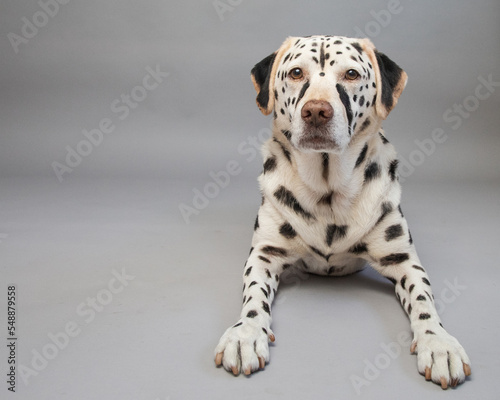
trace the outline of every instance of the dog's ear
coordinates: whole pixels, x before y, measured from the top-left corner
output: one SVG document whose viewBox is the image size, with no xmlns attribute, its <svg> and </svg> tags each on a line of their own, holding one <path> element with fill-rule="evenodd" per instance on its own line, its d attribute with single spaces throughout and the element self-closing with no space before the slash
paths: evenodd
<svg viewBox="0 0 500 400">
<path fill-rule="evenodd" d="M 377 114 L 384 120 L 390 112 L 395 106 L 407 82 L 407 75 L 397 64 L 384 54 L 377 51 L 372 42 L 368 39 L 363 39 L 360 42 L 363 49 L 367 54 L 373 66 L 375 73 L 375 77 L 377 88 L 377 97 L 375 106 Z"/>
<path fill-rule="evenodd" d="M 274 94 L 275 78 L 279 64 L 285 52 L 289 49 L 294 38 L 288 38 L 277 51 L 273 53 L 255 65 L 251 71 L 251 78 L 257 93 L 257 105 L 263 114 L 267 115 L 271 113 L 274 107 Z"/>
</svg>

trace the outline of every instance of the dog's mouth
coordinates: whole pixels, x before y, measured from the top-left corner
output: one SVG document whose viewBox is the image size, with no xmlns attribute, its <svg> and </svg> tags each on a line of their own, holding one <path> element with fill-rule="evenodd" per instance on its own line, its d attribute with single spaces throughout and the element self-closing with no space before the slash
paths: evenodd
<svg viewBox="0 0 500 400">
<path fill-rule="evenodd" d="M 332 138 L 332 134 L 330 130 L 326 127 L 314 128 L 308 127 L 303 133 L 300 138 L 298 142 L 298 147 L 303 150 L 324 151 L 328 151 L 337 150 L 339 147 L 338 143 Z"/>
</svg>

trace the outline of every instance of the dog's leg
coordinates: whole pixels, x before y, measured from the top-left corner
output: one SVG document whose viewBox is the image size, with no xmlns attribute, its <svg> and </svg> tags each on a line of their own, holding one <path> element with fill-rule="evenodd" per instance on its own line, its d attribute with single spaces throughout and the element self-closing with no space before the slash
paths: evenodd
<svg viewBox="0 0 500 400">
<path fill-rule="evenodd" d="M 247 375 L 254 371 L 264 367 L 269 360 L 269 354 L 268 341 L 274 342 L 275 338 L 271 328 L 271 305 L 278 287 L 280 274 L 288 267 L 288 250 L 284 248 L 262 243 L 253 247 L 244 269 L 243 280 L 243 305 L 239 321 L 234 325 L 226 330 L 215 350 L 215 359 L 216 365 L 223 365 L 225 369 L 237 375 L 240 371 Z"/>
<path fill-rule="evenodd" d="M 422 266 L 416 252 L 405 220 L 402 213 L 392 210 L 384 214 L 382 219 L 366 239 L 366 248 L 372 265 L 376 270 L 395 284 L 396 295 L 409 317 L 414 336 L 411 348 L 412 353 L 417 353 L 418 369 L 425 378 L 441 385 L 443 389 L 464 382 L 466 377 L 471 374 L 470 361 L 461 344 L 443 328 L 435 306 L 428 275 Z"/>
</svg>

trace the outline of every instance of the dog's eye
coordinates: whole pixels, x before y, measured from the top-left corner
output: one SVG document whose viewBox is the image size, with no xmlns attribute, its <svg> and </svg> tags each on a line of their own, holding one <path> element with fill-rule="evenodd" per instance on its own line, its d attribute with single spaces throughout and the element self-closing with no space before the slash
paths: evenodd
<svg viewBox="0 0 500 400">
<path fill-rule="evenodd" d="M 346 72 L 345 77 L 348 80 L 356 80 L 360 75 L 356 70 L 352 69 L 351 69 Z"/>
<path fill-rule="evenodd" d="M 301 68 L 292 68 L 294 69 L 290 70 L 289 75 L 292 79 L 297 80 L 301 79 L 303 76 L 303 72 Z"/>
</svg>

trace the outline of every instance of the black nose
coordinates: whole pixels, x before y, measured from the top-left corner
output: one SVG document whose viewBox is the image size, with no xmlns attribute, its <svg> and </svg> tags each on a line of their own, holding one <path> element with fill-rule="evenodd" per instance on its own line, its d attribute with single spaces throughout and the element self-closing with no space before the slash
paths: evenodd
<svg viewBox="0 0 500 400">
<path fill-rule="evenodd" d="M 320 127 L 324 125 L 329 122 L 332 118 L 334 113 L 333 109 L 329 103 L 325 101 L 321 100 L 309 100 L 303 107 L 301 111 L 301 117 L 306 123 L 315 127 Z"/>
</svg>

